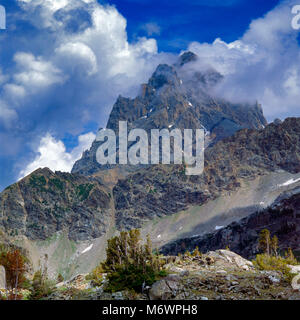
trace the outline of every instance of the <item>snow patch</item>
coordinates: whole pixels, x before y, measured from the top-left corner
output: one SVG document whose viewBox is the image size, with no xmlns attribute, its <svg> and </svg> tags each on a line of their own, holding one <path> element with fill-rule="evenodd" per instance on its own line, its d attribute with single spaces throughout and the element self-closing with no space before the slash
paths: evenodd
<svg viewBox="0 0 300 320">
<path fill-rule="evenodd" d="M 225 227 L 223 226 L 217 226 L 216 225 L 215 230 L 219 230 Z"/>
<path fill-rule="evenodd" d="M 93 246 L 93 244 L 91 244 L 91 245 L 82 251 L 81 254 L 83 254 L 91 250 Z"/>
<path fill-rule="evenodd" d="M 300 181 L 300 178 L 296 179 L 291 179 L 282 184 L 281 184 L 277 186 L 282 187 L 290 185 L 296 183 Z"/>
</svg>

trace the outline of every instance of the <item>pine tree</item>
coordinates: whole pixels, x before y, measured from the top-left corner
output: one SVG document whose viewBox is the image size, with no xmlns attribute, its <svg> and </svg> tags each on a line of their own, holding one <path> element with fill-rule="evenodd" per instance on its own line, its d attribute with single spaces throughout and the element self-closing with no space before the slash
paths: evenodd
<svg viewBox="0 0 300 320">
<path fill-rule="evenodd" d="M 270 255 L 270 241 L 271 243 L 270 235 L 270 231 L 267 229 L 263 229 L 260 234 L 259 241 L 259 248 L 265 253 L 268 255 Z"/>
<path fill-rule="evenodd" d="M 60 283 L 64 281 L 64 279 L 61 273 L 59 273 L 57 277 L 57 283 Z"/>
<path fill-rule="evenodd" d="M 142 289 L 142 284 L 152 284 L 155 280 L 156 274 L 160 273 L 162 260 L 158 254 L 153 254 L 152 243 L 149 234 L 144 245 L 142 242 L 140 232 L 137 228 L 128 232 L 121 232 L 119 236 L 113 238 L 108 241 L 108 245 L 106 251 L 106 261 L 101 264 L 101 269 L 108 274 L 108 278 L 111 286 L 110 290 L 120 290 L 125 287 L 137 288 L 140 286 Z"/>
<path fill-rule="evenodd" d="M 200 251 L 199 252 L 199 248 L 197 245 L 192 254 L 193 257 L 200 257 L 202 255 Z"/>
<path fill-rule="evenodd" d="M 278 254 L 278 238 L 275 234 L 271 240 L 271 248 L 272 254 L 276 256 L 277 258 Z"/>
</svg>

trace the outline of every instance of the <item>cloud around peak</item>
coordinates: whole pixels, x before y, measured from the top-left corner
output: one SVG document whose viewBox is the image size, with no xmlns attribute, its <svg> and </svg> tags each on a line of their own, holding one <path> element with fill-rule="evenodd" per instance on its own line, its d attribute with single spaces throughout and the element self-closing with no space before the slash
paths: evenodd
<svg viewBox="0 0 300 320">
<path fill-rule="evenodd" d="M 292 29 L 291 24 L 293 16 L 291 13 L 292 6 L 298 2 L 295 0 L 283 1 L 283 2 L 263 17 L 252 21 L 248 29 L 245 33 L 242 38 L 230 43 L 217 39 L 212 44 L 194 42 L 190 44 L 189 49 L 197 54 L 203 64 L 210 65 L 225 76 L 222 84 L 216 93 L 229 100 L 237 102 L 253 102 L 257 100 L 263 105 L 264 112 L 270 122 L 277 117 L 284 118 L 288 116 L 300 116 L 300 110 L 298 101 L 300 101 L 300 48 L 298 38 L 299 32 Z"/>
</svg>

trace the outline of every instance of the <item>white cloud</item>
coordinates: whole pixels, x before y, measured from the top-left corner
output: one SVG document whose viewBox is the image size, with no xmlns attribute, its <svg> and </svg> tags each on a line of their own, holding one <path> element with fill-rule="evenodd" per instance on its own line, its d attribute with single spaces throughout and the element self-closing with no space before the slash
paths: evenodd
<svg viewBox="0 0 300 320">
<path fill-rule="evenodd" d="M 57 68 L 50 62 L 46 61 L 41 57 L 36 57 L 32 54 L 28 53 L 20 52 L 14 55 L 14 61 L 16 62 L 17 68 L 20 72 L 15 73 L 13 77 L 16 83 L 25 87 L 32 90 L 38 88 L 48 87 L 49 86 L 56 83 L 62 83 L 64 80 L 62 76 L 62 72 Z"/>
<path fill-rule="evenodd" d="M 38 149 L 38 153 L 39 153 L 36 157 L 31 163 L 27 164 L 25 168 L 20 171 L 19 175 L 19 179 L 20 179 L 29 174 L 35 170 L 39 168 L 47 167 L 53 171 L 57 171 L 70 172 L 75 161 L 79 159 L 85 150 L 89 149 L 96 136 L 92 133 L 85 134 L 78 137 L 78 146 L 74 148 L 71 152 L 67 152 L 64 144 L 61 140 L 56 140 L 53 136 L 48 133 L 41 140 Z"/>
<path fill-rule="evenodd" d="M 0 41 L 0 47 L 9 48 L 4 62 L 0 61 L 0 136 L 5 138 L 5 142 L 1 146 L 1 154 L 27 161 L 29 154 L 35 153 L 33 162 L 20 170 L 19 163 L 11 160 L 11 166 L 6 166 L 9 161 L 5 162 L 7 177 L 16 172 L 17 178 L 21 170 L 23 175 L 40 166 L 48 166 L 53 169 L 70 170 L 75 160 L 74 151 L 70 154 L 66 152 L 60 140 L 66 133 L 76 136 L 88 128 L 105 125 L 110 111 L 119 94 L 126 96 L 135 96 L 139 89 L 139 85 L 147 80 L 157 65 L 174 59 L 172 54 L 158 53 L 156 39 L 142 38 L 134 42 L 128 42 L 126 29 L 127 21 L 114 6 L 102 5 L 95 0 L 17 0 L 21 9 L 10 16 L 10 22 L 16 26 L 20 22 L 33 25 L 29 34 L 10 31 L 10 37 Z M 37 146 L 35 142 L 37 137 L 44 136 L 43 144 Z M 54 140 L 47 136 L 46 132 L 52 132 L 58 140 Z M 1 41 L 8 41 L 8 45 Z M 9 183 L 15 178 L 11 177 Z"/>
<path fill-rule="evenodd" d="M 76 68 L 83 69 L 88 75 L 92 75 L 96 73 L 98 69 L 97 63 L 97 59 L 94 53 L 91 48 L 83 43 L 77 42 L 68 42 L 70 43 L 63 44 L 58 48 L 54 51 L 57 53 L 57 63 L 60 63 L 65 69 L 70 67 L 69 71 Z"/>
<path fill-rule="evenodd" d="M 241 102 L 253 102 L 257 100 L 262 103 L 264 111 L 269 120 L 273 120 L 275 117 L 300 116 L 300 110 L 298 101 L 300 101 L 300 48 L 297 38 L 299 33 L 291 28 L 291 19 L 292 21 L 291 7 L 298 1 L 294 0 L 289 0 L 282 3 L 263 17 L 253 21 L 241 39 L 231 43 L 227 43 L 217 38 L 212 44 L 195 42 L 190 44 L 189 49 L 199 55 L 202 64 L 209 65 L 213 67 L 226 76 L 223 83 L 217 93 L 226 98 L 232 101 Z"/>
<path fill-rule="evenodd" d="M 142 30 L 146 31 L 147 35 L 150 36 L 156 35 L 160 35 L 161 31 L 161 29 L 159 25 L 157 23 L 153 22 L 149 22 L 149 23 L 144 24 L 141 29 L 144 29 Z"/>
<path fill-rule="evenodd" d="M 10 109 L 4 101 L 0 100 L 0 125 L 4 126 L 5 128 L 9 130 L 12 128 L 13 124 L 17 119 L 18 117 L 16 112 L 12 109 Z"/>
<path fill-rule="evenodd" d="M 101 5 L 95 0 L 17 0 L 23 9 L 22 18 L 33 24 L 38 30 L 38 37 L 33 40 L 29 50 L 16 52 L 13 57 L 13 65 L 5 78 L 0 71 L 0 81 L 3 87 L 3 98 L 12 113 L 18 113 L 20 120 L 23 116 L 22 112 L 32 115 L 25 123 L 37 122 L 34 117 L 55 107 L 57 113 L 56 128 L 61 121 L 62 130 L 81 131 L 86 122 L 101 118 L 103 122 L 98 125 L 104 125 L 110 108 L 119 94 L 130 96 L 137 93 L 139 84 L 146 81 L 157 64 L 169 60 L 169 55 L 158 54 L 156 39 L 141 38 L 135 43 L 128 43 L 126 28 L 127 23 L 125 18 L 113 6 Z M 19 40 L 21 49 L 23 39 L 16 38 L 11 40 L 16 42 L 16 48 Z M 66 113 L 70 118 L 68 122 L 62 121 Z M 39 121 L 41 127 L 45 124 Z M 34 112 L 38 107 L 39 113 Z M 51 103 L 55 96 L 55 103 Z M 67 123 L 71 128 L 66 128 Z M 56 84 L 57 90 L 53 89 Z"/>
</svg>

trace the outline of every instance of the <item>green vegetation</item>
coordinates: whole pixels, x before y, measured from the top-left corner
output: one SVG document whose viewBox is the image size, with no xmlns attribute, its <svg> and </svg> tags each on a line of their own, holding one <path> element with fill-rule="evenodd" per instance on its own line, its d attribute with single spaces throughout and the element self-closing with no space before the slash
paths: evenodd
<svg viewBox="0 0 300 320">
<path fill-rule="evenodd" d="M 63 181 L 57 178 L 52 178 L 54 179 L 50 179 L 49 182 L 51 184 L 57 189 L 61 191 L 65 190 L 64 189 L 64 185 Z"/>
<path fill-rule="evenodd" d="M 45 177 L 43 176 L 32 175 L 29 182 L 31 186 L 32 187 L 42 191 L 44 191 L 46 190 L 45 187 L 47 183 Z"/>
<path fill-rule="evenodd" d="M 258 254 L 253 262 L 256 267 L 261 270 L 274 271 L 278 271 L 282 273 L 287 281 L 291 281 L 294 276 L 290 271 L 289 265 L 297 265 L 298 263 L 290 247 L 283 257 L 278 254 L 278 239 L 276 235 L 272 238 L 271 238 L 269 230 L 265 229 L 261 231 L 259 239 L 259 247 L 263 252 L 262 254 Z"/>
<path fill-rule="evenodd" d="M 132 230 L 128 232 L 121 232 L 120 236 L 108 240 L 108 246 L 106 251 L 107 255 L 106 261 L 99 266 L 87 277 L 99 283 L 102 283 L 102 273 L 107 273 L 108 284 L 106 286 L 105 290 L 109 292 L 115 292 L 125 290 L 133 290 L 137 292 L 141 292 L 145 286 L 150 286 L 158 279 L 167 274 L 163 267 L 165 261 L 157 254 L 153 254 L 151 241 L 148 235 L 145 245 L 141 242 L 140 230 Z"/>
<path fill-rule="evenodd" d="M 86 280 L 91 281 L 92 281 L 93 285 L 98 286 L 100 286 L 102 283 L 104 278 L 103 277 L 104 270 L 103 269 L 101 265 L 99 265 L 94 269 L 86 276 Z"/>
<path fill-rule="evenodd" d="M 60 272 L 57 277 L 57 283 L 60 283 L 64 281 L 64 278 Z"/>
<path fill-rule="evenodd" d="M 39 267 L 41 268 L 37 271 L 36 271 L 33 277 L 31 290 L 30 294 L 28 298 L 31 300 L 40 300 L 48 296 L 52 293 L 54 289 L 55 281 L 52 281 L 48 279 L 47 269 L 48 255 L 45 255 L 45 260 L 44 267 Z"/>
<path fill-rule="evenodd" d="M 279 256 L 278 257 L 272 256 L 265 254 L 258 254 L 253 262 L 256 267 L 261 270 L 273 271 L 277 271 L 281 272 L 284 276 L 286 280 L 290 282 L 295 275 L 290 272 L 290 268 L 287 266 L 291 263 L 290 262 L 289 260 Z"/>
<path fill-rule="evenodd" d="M 41 270 L 35 272 L 32 282 L 32 288 L 29 297 L 30 300 L 40 300 L 48 296 L 53 292 L 54 288 L 54 282 L 48 279 L 47 274 Z"/>
<path fill-rule="evenodd" d="M 90 193 L 94 186 L 93 184 L 82 184 L 76 187 L 76 193 L 77 195 L 80 199 L 82 201 L 86 200 L 89 196 Z"/>
</svg>

